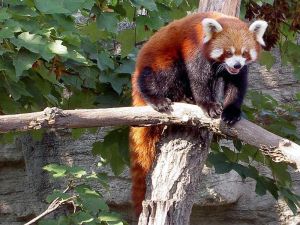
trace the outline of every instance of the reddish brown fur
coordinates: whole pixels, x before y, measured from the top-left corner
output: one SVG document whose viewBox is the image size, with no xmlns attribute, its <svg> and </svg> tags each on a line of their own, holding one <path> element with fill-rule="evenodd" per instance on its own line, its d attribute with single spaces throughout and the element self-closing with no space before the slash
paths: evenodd
<svg viewBox="0 0 300 225">
<path fill-rule="evenodd" d="M 235 55 L 242 55 L 242 48 L 246 48 L 249 54 L 249 49 L 255 49 L 258 54 L 261 50 L 261 46 L 255 40 L 255 34 L 249 31 L 248 24 L 236 18 L 218 18 L 217 21 L 221 24 L 223 28 L 222 32 L 214 34 L 211 41 L 207 43 L 206 48 L 203 50 L 207 58 L 210 58 L 209 54 L 213 49 L 220 48 L 224 50 L 224 52 L 229 51 L 232 45 L 235 49 Z M 224 54 L 217 60 L 222 62 L 226 58 L 226 54 Z M 250 55 L 246 53 L 248 59 L 250 59 Z M 223 26 L 227 24 L 230 24 L 230 26 Z M 243 30 L 243 32 L 239 31 Z"/>
<path fill-rule="evenodd" d="M 239 27 L 248 31 L 247 25 L 234 17 L 229 17 L 219 13 L 203 13 L 199 14 L 195 14 L 173 22 L 161 29 L 154 35 L 150 39 L 143 47 L 139 53 L 136 65 L 136 69 L 132 78 L 132 90 L 133 106 L 142 106 L 147 104 L 142 96 L 138 87 L 137 79 L 142 69 L 148 66 L 154 70 L 169 68 L 174 61 L 179 58 L 181 53 L 184 60 L 188 60 L 192 56 L 194 49 L 198 49 L 202 46 L 203 34 L 201 22 L 203 18 L 208 17 L 216 19 L 222 24 L 229 23 Z M 147 174 L 151 168 L 155 155 L 155 145 L 159 139 L 162 131 L 162 127 L 132 127 L 130 131 L 131 164 L 132 182 L 132 192 L 135 211 L 139 215 L 142 209 L 141 204 L 144 198 L 146 189 L 145 179 Z M 241 44 L 240 38 L 229 28 L 226 28 L 226 32 L 215 35 L 226 35 L 227 33 L 237 37 L 233 38 L 234 46 Z M 204 54 L 208 54 L 211 49 L 215 45 L 230 46 L 230 43 L 221 43 L 212 41 L 208 49 Z M 216 36 L 212 38 L 216 40 Z M 251 46 L 253 43 L 249 43 Z"/>
</svg>

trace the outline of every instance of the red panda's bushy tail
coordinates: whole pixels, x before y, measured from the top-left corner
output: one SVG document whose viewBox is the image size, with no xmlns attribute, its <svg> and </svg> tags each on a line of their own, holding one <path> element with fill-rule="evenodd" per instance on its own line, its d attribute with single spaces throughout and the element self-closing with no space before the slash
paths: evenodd
<svg viewBox="0 0 300 225">
<path fill-rule="evenodd" d="M 135 212 L 138 217 L 142 210 L 142 201 L 144 200 L 146 191 L 146 177 L 151 168 L 155 155 L 155 146 L 161 135 L 162 127 L 160 126 L 156 126 L 152 127 L 132 127 L 130 130 L 130 138 L 131 160 L 131 165 L 132 187 L 132 199 Z"/>
</svg>

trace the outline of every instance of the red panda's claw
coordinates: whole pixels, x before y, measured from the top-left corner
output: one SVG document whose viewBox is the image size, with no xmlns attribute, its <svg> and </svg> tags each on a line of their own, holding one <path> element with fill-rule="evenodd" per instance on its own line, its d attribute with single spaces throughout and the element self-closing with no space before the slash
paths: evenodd
<svg viewBox="0 0 300 225">
<path fill-rule="evenodd" d="M 240 120 L 241 120 L 241 110 L 238 108 L 232 106 L 230 107 L 225 108 L 223 112 L 221 117 L 224 122 L 230 126 L 234 125 L 234 124 Z"/>
<path fill-rule="evenodd" d="M 172 102 L 169 98 L 162 98 L 160 99 L 155 101 L 153 104 L 153 101 L 151 105 L 156 111 L 161 112 L 167 112 L 171 110 L 171 106 Z"/>
<path fill-rule="evenodd" d="M 207 105 L 207 112 L 210 117 L 214 118 L 218 118 L 221 114 L 223 110 L 222 104 L 217 102 L 212 102 L 208 104 Z"/>
</svg>

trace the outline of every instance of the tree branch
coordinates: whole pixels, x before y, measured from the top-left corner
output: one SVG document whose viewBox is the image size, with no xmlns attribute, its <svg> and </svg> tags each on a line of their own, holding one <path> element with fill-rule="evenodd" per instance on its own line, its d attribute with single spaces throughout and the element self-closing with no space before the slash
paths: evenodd
<svg viewBox="0 0 300 225">
<path fill-rule="evenodd" d="M 195 105 L 180 103 L 174 103 L 172 107 L 172 111 L 168 113 L 160 113 L 156 111 L 149 106 L 137 107 L 123 107 L 117 108 L 95 109 L 63 110 L 56 108 L 47 108 L 41 112 L 22 114 L 0 116 L 0 133 L 6 133 L 12 131 L 24 131 L 45 128 L 84 128 L 108 126 L 126 125 L 137 126 L 162 125 L 169 125 L 173 124 L 194 126 L 207 128 L 215 133 L 223 135 L 232 138 L 236 138 L 246 143 L 259 148 L 264 154 L 269 156 L 275 161 L 281 161 L 296 165 L 298 170 L 300 170 L 300 146 L 295 143 L 272 133 L 260 127 L 249 121 L 243 119 L 237 123 L 233 127 L 229 127 L 219 119 L 213 119 L 206 116 L 202 109 Z"/>
<path fill-rule="evenodd" d="M 74 204 L 74 199 L 78 196 L 72 196 L 66 199 L 55 198 L 50 204 L 47 209 L 36 217 L 31 220 L 28 222 L 23 225 L 30 225 L 36 223 L 36 222 L 44 217 L 54 211 L 61 206 L 65 204 L 71 203 Z M 68 185 L 68 187 L 62 192 L 65 193 L 70 189 L 70 185 Z M 75 212 L 75 207 L 74 209 L 74 214 Z"/>
</svg>

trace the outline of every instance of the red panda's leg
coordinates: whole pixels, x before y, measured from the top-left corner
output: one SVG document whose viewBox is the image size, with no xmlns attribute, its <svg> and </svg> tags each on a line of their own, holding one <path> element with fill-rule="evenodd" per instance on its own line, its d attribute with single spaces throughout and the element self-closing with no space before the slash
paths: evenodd
<svg viewBox="0 0 300 225">
<path fill-rule="evenodd" d="M 213 88 L 214 80 L 214 75 L 212 71 L 208 62 L 204 62 L 203 59 L 197 58 L 187 64 L 188 76 L 190 83 L 191 90 L 196 104 L 203 108 L 207 112 L 209 116 L 214 118 L 219 116 L 222 112 L 222 105 L 214 100 Z M 200 53 L 197 57 L 201 57 Z"/>
<path fill-rule="evenodd" d="M 244 67 L 238 75 L 235 75 L 229 79 L 225 77 L 225 92 L 224 109 L 221 116 L 224 121 L 230 125 L 234 125 L 233 124 L 241 119 L 241 106 L 243 102 L 244 97 L 246 93 L 248 81 L 247 80 L 248 71 L 247 66 L 244 66 Z"/>
<path fill-rule="evenodd" d="M 154 72 L 152 68 L 150 67 L 145 67 L 141 72 L 138 79 L 138 86 L 141 93 L 145 101 L 152 106 L 155 110 L 160 111 L 168 111 L 170 107 L 171 103 L 171 100 L 167 97 L 172 85 L 175 81 L 176 77 L 173 71 L 172 70 L 168 71 Z"/>
</svg>

